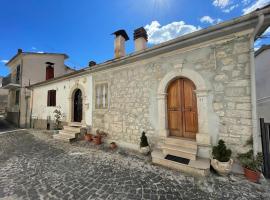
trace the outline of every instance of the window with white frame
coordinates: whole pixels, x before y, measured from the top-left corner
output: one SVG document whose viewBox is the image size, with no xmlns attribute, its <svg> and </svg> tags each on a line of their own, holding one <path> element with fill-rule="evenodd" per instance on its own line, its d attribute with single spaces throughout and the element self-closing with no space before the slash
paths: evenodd
<svg viewBox="0 0 270 200">
<path fill-rule="evenodd" d="M 96 95 L 95 102 L 95 108 L 98 109 L 107 109 L 108 107 L 108 85 L 107 83 L 103 83 L 101 84 L 97 84 L 95 87 L 95 97 Z"/>
</svg>

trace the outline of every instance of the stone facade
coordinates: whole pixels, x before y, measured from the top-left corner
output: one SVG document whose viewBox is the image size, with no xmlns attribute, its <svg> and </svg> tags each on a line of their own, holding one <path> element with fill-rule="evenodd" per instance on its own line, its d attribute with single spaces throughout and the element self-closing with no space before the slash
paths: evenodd
<svg viewBox="0 0 270 200">
<path fill-rule="evenodd" d="M 233 150 L 235 154 L 245 150 L 244 145 L 252 134 L 251 105 L 251 101 L 250 48 L 250 39 L 251 35 L 247 32 L 241 34 L 228 36 L 225 38 L 219 38 L 213 41 L 174 51 L 169 53 L 158 55 L 149 59 L 139 61 L 114 68 L 93 73 L 93 84 L 108 83 L 109 91 L 109 105 L 108 109 L 96 109 L 93 107 L 93 128 L 102 130 L 108 133 L 108 139 L 119 142 L 132 148 L 138 148 L 141 132 L 145 130 L 149 138 L 150 143 L 155 146 L 167 135 L 162 133 L 162 126 L 166 129 L 166 123 L 161 125 L 160 116 L 166 116 L 166 109 L 159 102 L 160 95 L 167 96 L 158 92 L 162 80 L 169 74 L 176 74 L 188 78 L 194 82 L 198 90 L 197 96 L 198 100 L 199 124 L 199 135 L 210 137 L 210 144 L 204 144 L 209 146 L 216 144 L 218 139 L 223 139 Z M 95 105 L 95 101 L 96 93 L 93 96 L 93 105 Z M 204 87 L 199 83 L 204 82 Z"/>
</svg>

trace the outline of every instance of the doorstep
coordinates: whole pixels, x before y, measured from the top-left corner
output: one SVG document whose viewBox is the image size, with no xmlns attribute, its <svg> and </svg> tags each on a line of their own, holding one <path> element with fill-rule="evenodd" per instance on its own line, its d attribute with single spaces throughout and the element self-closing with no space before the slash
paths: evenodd
<svg viewBox="0 0 270 200">
<path fill-rule="evenodd" d="M 165 159 L 165 157 L 161 150 L 157 149 L 158 150 L 154 150 L 151 154 L 153 163 L 158 164 L 163 166 L 181 171 L 188 173 L 192 175 L 201 176 L 206 176 L 209 174 L 210 170 L 210 159 L 196 157 L 198 158 L 195 160 L 190 160 L 189 164 L 184 164 L 177 162 Z"/>
</svg>

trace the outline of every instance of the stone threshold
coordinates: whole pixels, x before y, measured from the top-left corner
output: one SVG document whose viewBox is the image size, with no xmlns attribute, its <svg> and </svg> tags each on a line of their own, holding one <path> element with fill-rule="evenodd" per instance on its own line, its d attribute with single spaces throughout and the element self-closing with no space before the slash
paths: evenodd
<svg viewBox="0 0 270 200">
<path fill-rule="evenodd" d="M 189 174 L 197 176 L 205 176 L 209 175 L 210 171 L 210 159 L 196 157 L 198 158 L 195 160 L 190 160 L 189 164 L 187 165 L 183 164 L 173 161 L 165 159 L 166 156 L 163 154 L 161 150 L 157 149 L 158 150 L 154 150 L 151 154 L 152 158 L 152 162 L 155 164 L 158 164 L 163 166 L 166 167 L 181 171 L 182 171 Z"/>
</svg>

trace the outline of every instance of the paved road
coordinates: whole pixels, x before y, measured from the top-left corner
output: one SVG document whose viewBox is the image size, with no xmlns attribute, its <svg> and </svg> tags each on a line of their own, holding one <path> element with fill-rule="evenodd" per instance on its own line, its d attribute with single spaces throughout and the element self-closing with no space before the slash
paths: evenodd
<svg viewBox="0 0 270 200">
<path fill-rule="evenodd" d="M 15 129 L 15 127 L 6 121 L 3 116 L 0 115 L 0 132 L 8 131 L 11 130 Z"/>
<path fill-rule="evenodd" d="M 39 133 L 30 133 L 21 131 L 16 133 L 0 135 L 0 199 L 31 199 L 35 200 L 42 199 L 116 199 L 174 199 L 269 199 L 270 190 L 260 185 L 252 184 L 243 179 L 235 177 L 226 178 L 213 176 L 206 178 L 196 178 L 189 176 L 157 166 L 153 166 L 144 158 L 131 153 L 128 154 L 122 150 L 114 152 L 104 147 L 100 147 L 101 149 L 83 141 L 71 144 L 59 142 L 52 139 L 47 135 Z"/>
</svg>

